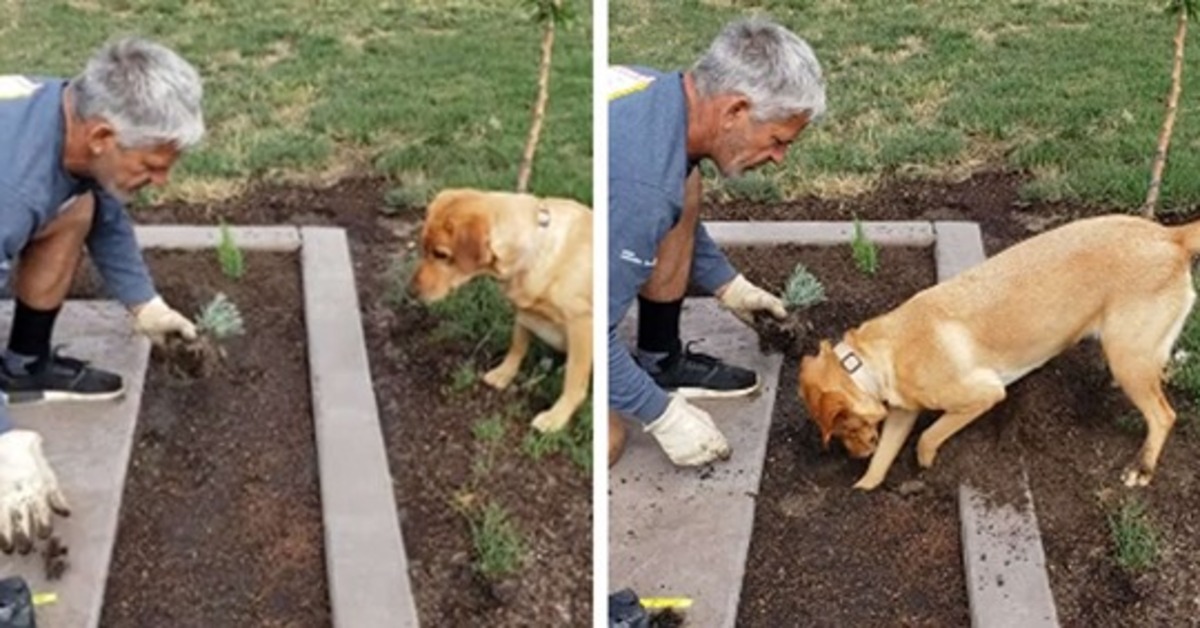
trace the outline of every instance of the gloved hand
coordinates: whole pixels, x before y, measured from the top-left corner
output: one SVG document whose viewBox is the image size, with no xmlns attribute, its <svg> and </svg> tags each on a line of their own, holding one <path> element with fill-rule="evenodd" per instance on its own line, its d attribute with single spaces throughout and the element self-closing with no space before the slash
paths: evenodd
<svg viewBox="0 0 1200 628">
<path fill-rule="evenodd" d="M 709 415 L 701 409 L 690 404 L 681 395 L 671 393 L 669 405 L 661 416 L 645 427 L 645 431 L 653 435 L 672 462 L 679 466 L 699 466 L 719 459 L 724 460 L 730 457 L 731 449 L 722 433 L 718 430 Z"/>
<path fill-rule="evenodd" d="M 160 296 L 155 296 L 153 299 L 135 309 L 135 330 L 147 336 L 156 344 L 160 345 L 164 343 L 168 334 L 177 333 L 187 340 L 194 340 L 197 336 L 196 326 L 186 317 L 166 304 Z"/>
<path fill-rule="evenodd" d="M 48 538 L 53 530 L 52 512 L 67 517 L 70 512 L 67 502 L 59 487 L 57 478 L 42 453 L 42 437 L 34 431 L 12 429 L 0 435 L 0 550 L 7 554 L 15 550 L 26 555 L 32 548 L 34 538 Z"/>
<path fill-rule="evenodd" d="M 719 303 L 739 318 L 748 323 L 753 323 L 753 312 L 759 310 L 765 310 L 778 319 L 784 319 L 788 315 L 781 299 L 748 281 L 743 275 L 739 274 L 725 287 L 718 297 Z"/>
</svg>

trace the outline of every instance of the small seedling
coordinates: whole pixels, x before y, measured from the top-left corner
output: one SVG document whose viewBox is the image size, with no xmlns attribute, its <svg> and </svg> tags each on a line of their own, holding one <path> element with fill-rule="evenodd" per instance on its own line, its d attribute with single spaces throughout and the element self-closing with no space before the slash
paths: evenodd
<svg viewBox="0 0 1200 628">
<path fill-rule="evenodd" d="M 470 524 L 473 544 L 476 555 L 475 569 L 485 578 L 496 579 L 512 573 L 519 569 L 525 554 L 525 544 L 518 530 L 503 507 L 493 503 L 488 503 L 477 516 L 471 517 Z"/>
<path fill-rule="evenodd" d="M 451 376 L 450 389 L 452 393 L 460 393 L 472 387 L 476 382 L 478 378 L 473 363 L 468 361 L 459 365 L 454 371 Z"/>
<path fill-rule="evenodd" d="M 222 272 L 228 277 L 236 280 L 242 278 L 245 273 L 245 265 L 243 253 L 234 242 L 231 231 L 227 223 L 222 222 L 219 227 L 220 233 L 220 240 L 217 247 L 217 255 Z"/>
<path fill-rule="evenodd" d="M 417 303 L 417 299 L 410 294 L 409 288 L 420 261 L 419 251 L 413 249 L 393 258 L 384 274 L 385 289 L 384 300 L 387 305 L 393 308 L 399 308 L 413 305 Z"/>
<path fill-rule="evenodd" d="M 1144 503 L 1134 497 L 1126 500 L 1113 512 L 1108 515 L 1108 520 L 1115 547 L 1115 559 L 1119 566 L 1127 571 L 1139 571 L 1149 568 L 1157 561 L 1159 552 L 1158 541 L 1158 534 L 1148 519 Z"/>
<path fill-rule="evenodd" d="M 860 271 L 871 276 L 875 275 L 878 269 L 878 251 L 876 245 L 866 237 L 861 221 L 855 218 L 854 223 L 854 235 L 851 245 L 854 260 Z"/>
<path fill-rule="evenodd" d="M 797 264 L 786 285 L 783 298 L 784 304 L 789 310 L 803 308 L 826 301 L 826 296 L 824 286 L 803 264 Z"/>
<path fill-rule="evenodd" d="M 237 306 L 223 293 L 218 293 L 197 313 L 196 320 L 198 329 L 210 335 L 216 339 L 221 340 L 237 335 L 241 335 L 245 332 L 243 319 Z"/>
</svg>

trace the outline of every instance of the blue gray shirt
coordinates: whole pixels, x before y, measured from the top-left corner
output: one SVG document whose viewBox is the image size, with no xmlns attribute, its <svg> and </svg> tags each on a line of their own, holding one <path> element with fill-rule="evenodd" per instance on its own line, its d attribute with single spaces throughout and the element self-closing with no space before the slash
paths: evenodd
<svg viewBox="0 0 1200 628">
<path fill-rule="evenodd" d="M 634 361 L 627 347 L 617 338 L 616 329 L 655 267 L 658 245 L 679 219 L 683 210 L 685 181 L 695 166 L 687 157 L 687 112 L 681 72 L 664 73 L 642 68 L 617 67 L 609 69 L 609 379 L 610 408 L 647 424 L 660 416 L 668 404 L 667 394 Z M 690 277 L 692 285 L 711 293 L 733 279 L 737 273 L 701 224 L 697 229 Z"/>
<path fill-rule="evenodd" d="M 66 202 L 78 195 L 93 192 L 96 202 L 94 221 L 86 242 L 90 257 L 113 297 L 127 306 L 148 302 L 156 295 L 155 288 L 136 241 L 132 221 L 121 202 L 103 190 L 95 180 L 77 178 L 65 170 L 63 163 L 65 128 L 62 104 L 66 80 L 23 76 L 0 76 L 0 285 L 8 285 L 14 264 L 34 235 L 56 218 Z M 0 432 L 10 427 L 6 412 L 0 407 Z"/>
</svg>

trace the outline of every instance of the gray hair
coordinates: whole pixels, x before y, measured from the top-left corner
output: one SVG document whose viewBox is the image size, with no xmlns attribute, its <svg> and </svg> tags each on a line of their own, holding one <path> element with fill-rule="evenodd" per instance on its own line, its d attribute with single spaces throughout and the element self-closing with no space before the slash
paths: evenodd
<svg viewBox="0 0 1200 628">
<path fill-rule="evenodd" d="M 738 93 L 750 100 L 752 117 L 759 121 L 772 121 L 784 119 L 807 112 L 811 121 L 825 113 L 825 90 L 821 67 L 811 47 L 802 39 L 784 27 L 763 18 L 751 18 L 734 22 L 726 26 L 691 70 L 698 93 L 706 97 L 724 93 Z"/>
<path fill-rule="evenodd" d="M 83 72 L 71 82 L 75 114 L 80 119 L 102 118 L 112 125 L 120 146 L 138 148 L 170 144 L 182 150 L 198 144 L 205 132 L 201 103 L 203 89 L 200 77 L 195 68 L 170 49 L 143 39 L 126 38 L 105 45 L 88 62 Z"/>
</svg>

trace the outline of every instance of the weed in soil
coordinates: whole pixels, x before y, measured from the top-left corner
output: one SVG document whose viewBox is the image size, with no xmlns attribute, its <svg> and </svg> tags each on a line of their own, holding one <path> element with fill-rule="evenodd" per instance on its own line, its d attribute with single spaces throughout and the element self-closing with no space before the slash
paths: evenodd
<svg viewBox="0 0 1200 628">
<path fill-rule="evenodd" d="M 243 252 L 238 247 L 233 239 L 231 231 L 228 225 L 222 222 L 219 227 L 220 235 L 219 243 L 216 248 L 217 256 L 223 274 L 230 279 L 238 280 L 244 276 L 246 271 Z"/>
<path fill-rule="evenodd" d="M 877 272 L 879 266 L 877 245 L 866 237 L 860 219 L 854 218 L 854 233 L 851 245 L 854 261 L 860 271 L 870 276 L 874 276 Z"/>
<path fill-rule="evenodd" d="M 1118 565 L 1128 572 L 1136 572 L 1145 570 L 1151 567 L 1157 562 L 1159 553 L 1158 533 L 1148 519 L 1145 502 L 1133 497 L 1124 500 L 1107 516 L 1114 543 L 1114 556 Z"/>
</svg>

